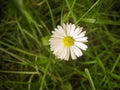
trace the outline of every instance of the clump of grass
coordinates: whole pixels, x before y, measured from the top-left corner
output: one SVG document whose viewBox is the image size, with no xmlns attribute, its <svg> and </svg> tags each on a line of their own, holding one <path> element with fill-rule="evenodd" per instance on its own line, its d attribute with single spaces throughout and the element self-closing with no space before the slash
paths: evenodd
<svg viewBox="0 0 120 90">
<path fill-rule="evenodd" d="M 120 50 L 119 45 L 120 47 L 120 35 L 119 37 L 120 32 L 119 27 L 120 23 L 119 3 L 118 5 L 119 1 L 111 0 L 110 1 L 100 0 L 95 1 L 93 0 L 44 0 L 17 0 L 7 1 L 1 0 L 0 7 L 1 7 L 0 24 L 0 68 L 1 66 L 0 75 L 0 90 L 60 90 L 104 90 L 106 89 L 111 90 L 116 89 L 120 89 L 120 68 L 119 64 L 120 56 L 119 52 Z M 75 61 L 70 60 L 69 62 L 57 60 L 50 50 L 48 41 L 52 30 L 59 24 L 65 23 L 66 22 L 71 22 L 83 27 L 87 31 L 87 35 L 89 38 L 88 47 L 89 47 L 82 57 L 79 58 Z"/>
</svg>

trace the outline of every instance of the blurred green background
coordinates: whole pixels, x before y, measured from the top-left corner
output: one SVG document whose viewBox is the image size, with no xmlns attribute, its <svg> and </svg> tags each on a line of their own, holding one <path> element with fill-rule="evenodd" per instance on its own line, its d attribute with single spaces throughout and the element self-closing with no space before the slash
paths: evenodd
<svg viewBox="0 0 120 90">
<path fill-rule="evenodd" d="M 120 28 L 120 0 L 0 0 L 0 90 L 119 90 L 120 88 Z M 84 55 L 76 60 L 63 61 L 56 58 L 50 50 L 49 42 L 48 41 L 51 35 L 51 31 L 57 26 L 68 22 L 70 22 L 82 27 L 86 30 L 89 40 L 87 44 L 88 46 L 88 50 L 84 52 L 83 51 Z"/>
</svg>

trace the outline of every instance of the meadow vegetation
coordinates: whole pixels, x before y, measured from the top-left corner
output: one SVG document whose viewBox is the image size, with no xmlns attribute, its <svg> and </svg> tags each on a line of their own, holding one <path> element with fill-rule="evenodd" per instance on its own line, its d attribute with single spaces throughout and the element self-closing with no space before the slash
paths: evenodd
<svg viewBox="0 0 120 90">
<path fill-rule="evenodd" d="M 0 3 L 0 90 L 119 90 L 120 88 L 120 28 L 120 0 L 1 0 Z M 58 25 L 61 25 L 68 22 L 73 23 L 84 28 L 87 33 L 88 39 L 88 44 L 87 42 L 88 47 L 87 51 L 83 51 L 84 55 L 76 60 L 72 60 L 66 61 L 57 59 L 53 54 L 50 49 L 49 43 L 48 41 L 51 35 L 51 31 Z"/>
</svg>

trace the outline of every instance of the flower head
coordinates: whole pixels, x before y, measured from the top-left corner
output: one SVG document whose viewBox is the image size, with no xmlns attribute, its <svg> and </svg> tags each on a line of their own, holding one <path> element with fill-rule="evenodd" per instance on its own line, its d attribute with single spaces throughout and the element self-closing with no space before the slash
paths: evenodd
<svg viewBox="0 0 120 90">
<path fill-rule="evenodd" d="M 50 43 L 50 47 L 53 52 L 55 55 L 56 56 L 60 59 L 69 60 L 70 56 L 73 59 L 78 59 L 76 58 L 82 56 L 82 54 L 83 54 L 81 50 L 85 50 L 89 47 L 83 43 L 88 42 L 87 37 L 85 37 L 85 33 L 87 32 L 81 30 L 84 28 L 80 27 L 77 27 L 73 24 L 69 23 L 65 24 L 61 25 L 63 26 L 58 25 L 56 29 L 55 27 L 55 31 L 52 31 L 52 35 L 53 34 L 50 39 L 49 41 Z"/>
</svg>

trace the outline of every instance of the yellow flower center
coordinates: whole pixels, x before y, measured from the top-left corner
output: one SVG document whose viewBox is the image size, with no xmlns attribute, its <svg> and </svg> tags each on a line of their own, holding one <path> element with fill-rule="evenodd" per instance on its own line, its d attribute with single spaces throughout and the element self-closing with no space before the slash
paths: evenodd
<svg viewBox="0 0 120 90">
<path fill-rule="evenodd" d="M 62 41 L 65 46 L 69 47 L 73 45 L 74 44 L 74 40 L 73 37 L 69 36 L 65 36 L 67 37 L 64 37 Z"/>
</svg>

